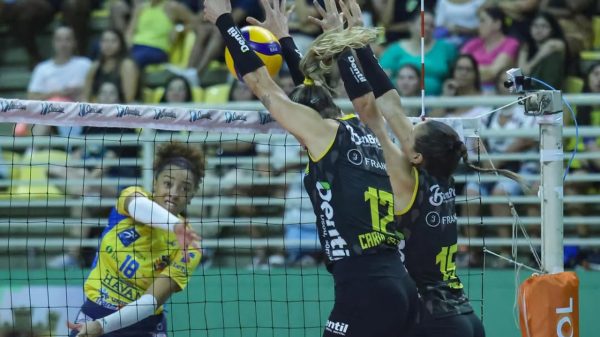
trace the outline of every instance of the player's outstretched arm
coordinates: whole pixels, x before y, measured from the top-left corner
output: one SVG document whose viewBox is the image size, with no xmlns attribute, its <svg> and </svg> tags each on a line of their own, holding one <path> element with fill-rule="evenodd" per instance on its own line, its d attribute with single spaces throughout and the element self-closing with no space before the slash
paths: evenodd
<svg viewBox="0 0 600 337">
<path fill-rule="evenodd" d="M 358 113 L 362 121 L 371 124 L 383 121 L 377 108 L 372 89 L 369 83 L 361 72 L 350 47 L 344 49 L 340 54 L 336 56 L 336 60 L 345 89 L 353 105 L 354 110 Z M 314 5 L 321 17 L 320 19 L 313 17 L 308 18 L 320 27 L 325 32 L 343 31 L 343 20 L 344 14 L 338 11 L 335 0 L 325 0 L 325 9 L 315 2 Z M 348 27 L 347 39 L 352 40 L 353 37 L 350 31 L 352 27 Z"/>
<path fill-rule="evenodd" d="M 231 5 L 229 0 L 204 0 L 205 18 L 216 25 L 224 39 L 239 72 L 250 89 L 261 101 L 281 126 L 294 135 L 301 143 L 305 145 L 312 156 L 317 158 L 327 151 L 330 143 L 335 137 L 339 123 L 333 120 L 323 119 L 314 109 L 292 102 L 285 93 L 272 79 L 261 61 L 247 44 L 231 17 Z"/>
<path fill-rule="evenodd" d="M 367 110 L 368 114 L 363 113 L 361 117 L 377 136 L 381 143 L 384 153 L 388 173 L 395 197 L 395 207 L 397 211 L 405 209 L 412 196 L 416 182 L 416 178 L 410 158 L 415 155 L 412 148 L 413 140 L 413 129 L 412 124 L 406 116 L 402 107 L 400 97 L 390 80 L 379 64 L 369 45 L 355 50 L 358 59 L 364 72 L 364 77 L 371 84 L 377 110 L 371 109 Z M 362 14 L 359 6 L 355 0 L 348 0 L 347 4 L 342 0 L 338 0 L 349 28 L 363 26 Z M 381 113 L 400 142 L 400 148 L 390 140 L 385 123 L 382 122 Z M 345 84 L 349 81 L 345 80 Z"/>
<path fill-rule="evenodd" d="M 128 304 L 117 311 L 107 316 L 100 319 L 81 323 L 74 323 L 68 322 L 68 329 L 78 331 L 77 337 L 95 337 L 110 333 L 133 325 L 154 314 L 156 310 L 166 302 L 172 294 L 181 291 L 180 287 L 174 280 L 169 277 L 161 275 L 157 277 L 145 293 L 137 300 Z"/>
<path fill-rule="evenodd" d="M 356 49 L 356 54 L 362 66 L 365 75 L 367 79 L 372 85 L 374 94 L 376 98 L 376 103 L 384 115 L 392 130 L 401 143 L 403 152 L 410 157 L 412 150 L 409 145 L 412 144 L 412 124 L 405 114 L 401 102 L 400 96 L 387 75 L 383 70 L 370 47 L 367 46 L 363 48 Z M 363 26 L 362 14 L 359 4 L 354 0 L 347 0 L 347 5 L 343 0 L 339 0 L 339 3 L 349 28 Z"/>
<path fill-rule="evenodd" d="M 262 27 L 270 31 L 278 39 L 282 49 L 282 54 L 290 72 L 292 78 L 296 86 L 303 84 L 304 80 L 304 75 L 300 69 L 300 63 L 302 56 L 299 50 L 289 32 L 288 20 L 290 15 L 294 9 L 294 5 L 287 9 L 287 0 L 261 0 L 261 5 L 265 13 L 265 20 L 261 22 L 253 17 L 248 17 L 246 21 L 251 24 Z"/>
<path fill-rule="evenodd" d="M 151 227 L 158 228 L 175 233 L 177 237 L 180 247 L 187 249 L 188 246 L 198 249 L 200 248 L 198 244 L 200 237 L 193 229 L 189 227 L 185 220 L 182 220 L 157 203 L 140 193 L 136 192 L 126 197 L 124 201 L 124 208 L 130 217 L 141 223 Z"/>
<path fill-rule="evenodd" d="M 355 111 L 359 114 L 360 118 L 373 132 L 379 140 L 383 150 L 386 163 L 387 170 L 394 195 L 394 208 L 396 212 L 403 210 L 411 200 L 415 184 L 415 177 L 412 171 L 412 166 L 400 149 L 391 139 L 388 133 L 387 126 L 368 81 L 367 81 L 355 61 L 351 50 L 347 50 L 338 57 L 338 65 L 343 82 L 349 96 L 352 100 Z M 368 92 L 360 96 L 355 96 L 368 89 Z"/>
</svg>

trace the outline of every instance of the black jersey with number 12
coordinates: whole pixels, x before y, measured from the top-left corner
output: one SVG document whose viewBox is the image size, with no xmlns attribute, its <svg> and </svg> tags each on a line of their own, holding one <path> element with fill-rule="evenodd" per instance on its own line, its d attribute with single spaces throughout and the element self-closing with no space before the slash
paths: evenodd
<svg viewBox="0 0 600 337">
<path fill-rule="evenodd" d="M 340 124 L 335 139 L 326 154 L 321 158 L 315 158 L 309 162 L 304 178 L 304 184 L 315 211 L 320 242 L 328 263 L 352 256 L 376 253 L 382 250 L 398 250 L 398 245 L 403 238 L 398 225 L 394 220 L 393 196 L 380 143 L 374 135 L 353 114 L 339 119 Z"/>
</svg>

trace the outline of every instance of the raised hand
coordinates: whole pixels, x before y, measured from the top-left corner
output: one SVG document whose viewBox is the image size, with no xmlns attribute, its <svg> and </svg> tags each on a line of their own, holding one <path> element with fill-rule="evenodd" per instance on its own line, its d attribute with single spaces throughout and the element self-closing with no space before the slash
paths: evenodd
<svg viewBox="0 0 600 337">
<path fill-rule="evenodd" d="M 322 8 L 318 2 L 314 0 L 313 3 L 316 9 L 322 18 L 323 19 L 318 19 L 314 17 L 310 16 L 308 18 L 310 21 L 320 26 L 324 32 L 339 30 L 343 30 L 343 17 L 342 13 L 339 13 L 336 5 L 335 0 L 324 0 L 325 4 L 325 9 Z"/>
<path fill-rule="evenodd" d="M 204 0 L 204 16 L 206 20 L 214 24 L 215 24 L 217 20 L 221 15 L 226 13 L 230 13 L 232 9 L 231 5 L 230 0 Z"/>
<path fill-rule="evenodd" d="M 200 242 L 200 236 L 192 228 L 188 226 L 187 222 L 180 222 L 174 226 L 173 230 L 176 235 L 180 247 L 186 251 L 186 257 L 187 255 L 187 250 L 190 246 L 195 249 L 200 249 L 199 240 Z"/>
<path fill-rule="evenodd" d="M 356 0 L 347 0 L 348 5 L 343 0 L 339 0 L 339 4 L 343 15 L 347 22 L 348 26 L 347 28 L 349 29 L 353 27 L 360 27 L 364 26 L 364 24 L 362 16 L 362 12 Z"/>
<path fill-rule="evenodd" d="M 286 5 L 286 0 L 276 0 L 271 0 L 271 5 L 268 0 L 262 0 L 260 1 L 265 13 L 265 19 L 262 23 L 253 17 L 249 17 L 245 20 L 250 24 L 262 27 L 270 31 L 279 39 L 289 36 L 288 18 L 294 8 L 292 6 L 289 10 L 285 11 Z"/>
</svg>

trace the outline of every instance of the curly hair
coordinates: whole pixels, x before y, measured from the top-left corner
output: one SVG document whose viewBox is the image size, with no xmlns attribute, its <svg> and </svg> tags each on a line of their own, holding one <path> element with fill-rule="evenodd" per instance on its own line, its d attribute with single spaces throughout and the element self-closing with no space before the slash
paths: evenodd
<svg viewBox="0 0 600 337">
<path fill-rule="evenodd" d="M 162 145 L 157 149 L 153 168 L 155 176 L 157 176 L 164 170 L 167 165 L 182 159 L 188 162 L 190 170 L 194 176 L 195 186 L 201 183 L 205 173 L 205 157 L 203 152 L 199 146 L 192 146 L 188 144 L 184 144 L 180 142 L 171 142 Z"/>
</svg>

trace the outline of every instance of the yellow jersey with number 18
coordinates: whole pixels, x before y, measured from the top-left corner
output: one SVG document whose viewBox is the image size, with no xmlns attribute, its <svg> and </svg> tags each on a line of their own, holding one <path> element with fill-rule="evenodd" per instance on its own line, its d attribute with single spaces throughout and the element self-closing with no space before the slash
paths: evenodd
<svg viewBox="0 0 600 337">
<path fill-rule="evenodd" d="M 201 258 L 201 252 L 194 249 L 189 250 L 186 257 L 178 243 L 175 234 L 158 228 L 154 228 L 138 222 L 131 218 L 125 208 L 125 199 L 135 193 L 140 193 L 149 198 L 149 194 L 140 187 L 135 186 L 124 189 L 119 196 L 116 207 L 118 218 L 109 220 L 109 225 L 104 231 L 93 267 L 84 285 L 85 294 L 88 299 L 104 307 L 116 310 L 125 305 L 136 300 L 143 295 L 157 277 L 162 276 L 167 276 L 177 283 L 182 290 L 186 287 Z M 162 312 L 162 307 L 157 309 L 156 314 Z"/>
</svg>

